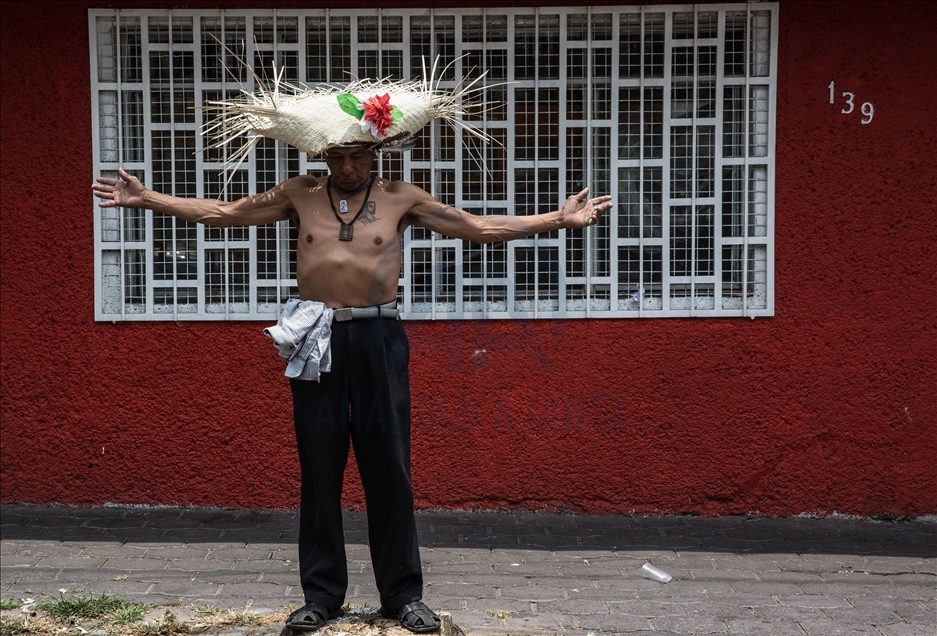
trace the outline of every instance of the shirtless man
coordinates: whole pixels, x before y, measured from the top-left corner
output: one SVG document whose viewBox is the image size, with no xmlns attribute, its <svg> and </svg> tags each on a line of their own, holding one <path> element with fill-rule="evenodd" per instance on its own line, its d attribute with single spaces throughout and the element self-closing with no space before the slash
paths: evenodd
<svg viewBox="0 0 937 636">
<path fill-rule="evenodd" d="M 340 499 L 350 440 L 353 446 L 366 497 L 371 557 L 382 605 L 380 613 L 416 633 L 439 630 L 439 617 L 421 602 L 423 582 L 417 541 L 410 474 L 410 428 L 409 349 L 404 332 L 395 309 L 403 234 L 408 225 L 420 226 L 444 235 L 480 243 L 507 241 L 561 228 L 580 228 L 591 224 L 612 206 L 609 196 L 589 198 L 587 189 L 568 198 L 560 210 L 532 216 L 476 216 L 443 204 L 415 185 L 371 177 L 375 154 L 367 144 L 332 147 L 324 153 L 331 177 L 297 176 L 267 191 L 232 202 L 174 197 L 151 191 L 121 168 L 118 179 L 99 178 L 93 188 L 103 207 L 147 208 L 190 221 L 218 227 L 260 225 L 293 218 L 298 226 L 296 277 L 300 299 L 318 301 L 333 309 L 390 307 L 390 311 L 361 319 L 334 318 L 331 340 L 332 367 L 318 382 L 291 379 L 294 419 L 302 477 L 299 544 L 300 574 L 306 605 L 291 615 L 286 626 L 298 630 L 313 630 L 342 613 L 347 581 Z"/>
</svg>

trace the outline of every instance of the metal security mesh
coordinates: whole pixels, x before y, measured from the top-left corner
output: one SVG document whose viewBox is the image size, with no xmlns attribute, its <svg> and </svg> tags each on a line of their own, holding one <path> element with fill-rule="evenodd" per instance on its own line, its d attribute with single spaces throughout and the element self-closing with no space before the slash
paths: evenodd
<svg viewBox="0 0 937 636">
<path fill-rule="evenodd" d="M 196 105 L 237 95 L 239 81 L 251 91 L 255 80 L 212 38 L 216 36 L 267 80 L 274 61 L 286 81 L 309 84 L 346 82 L 354 77 L 420 78 L 437 57 L 444 87 L 452 87 L 458 77 L 484 75 L 485 90 L 471 119 L 500 143 L 471 149 L 488 164 L 482 170 L 457 133 L 436 123 L 428 126 L 411 152 L 381 157 L 376 168 L 382 176 L 422 186 L 441 201 L 477 215 L 534 214 L 557 209 L 569 195 L 588 185 L 594 194 L 612 194 L 616 206 L 591 229 L 556 231 L 517 241 L 480 246 L 417 228 L 407 229 L 401 249 L 399 296 L 405 319 L 773 315 L 774 136 L 777 44 L 777 4 L 748 5 L 406 10 L 89 10 L 95 173 L 112 176 L 120 165 L 163 193 L 190 196 L 233 198 L 264 191 L 292 175 L 325 173 L 325 163 L 278 142 L 263 140 L 234 175 L 224 174 L 225 150 L 201 152 L 203 115 Z M 211 229 L 150 211 L 102 209 L 95 205 L 96 319 L 275 319 L 283 302 L 296 295 L 295 233 L 287 222 L 249 228 Z"/>
</svg>

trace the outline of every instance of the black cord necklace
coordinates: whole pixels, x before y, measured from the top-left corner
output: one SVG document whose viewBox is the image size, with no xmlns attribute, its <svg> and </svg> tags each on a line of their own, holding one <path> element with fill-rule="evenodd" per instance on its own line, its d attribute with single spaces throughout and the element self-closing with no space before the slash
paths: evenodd
<svg viewBox="0 0 937 636">
<path fill-rule="evenodd" d="M 358 219 L 365 208 L 368 202 L 371 190 L 376 177 L 373 176 L 367 188 L 367 192 L 361 207 L 355 216 L 349 223 L 345 223 L 339 215 L 335 208 L 334 204 L 331 197 L 331 175 L 327 180 L 327 194 L 331 209 L 335 217 L 341 225 L 338 238 L 342 241 L 351 241 L 353 237 L 353 223 Z"/>
</svg>

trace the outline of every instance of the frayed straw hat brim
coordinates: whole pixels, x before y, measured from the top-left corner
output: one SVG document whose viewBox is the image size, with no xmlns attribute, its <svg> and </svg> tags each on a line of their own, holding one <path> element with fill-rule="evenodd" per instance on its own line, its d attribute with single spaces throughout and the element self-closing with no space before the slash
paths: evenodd
<svg viewBox="0 0 937 636">
<path fill-rule="evenodd" d="M 431 79 L 422 81 L 358 80 L 344 87 L 328 86 L 313 89 L 295 86 L 275 80 L 272 87 L 267 87 L 248 65 L 235 56 L 254 76 L 259 89 L 256 93 L 244 90 L 239 98 L 210 102 L 203 109 L 216 113 L 216 117 L 206 125 L 203 131 L 209 139 L 208 148 L 224 147 L 236 141 L 244 141 L 227 159 L 228 165 L 239 166 L 262 137 L 276 139 L 314 156 L 334 146 L 352 143 L 371 143 L 381 150 L 405 148 L 427 123 L 439 118 L 455 128 L 464 130 L 477 141 L 486 142 L 492 141 L 487 134 L 463 121 L 462 99 L 483 89 L 474 87 L 479 78 L 467 84 L 460 80 L 452 90 L 440 90 Z M 348 103 L 374 104 L 380 102 L 388 112 L 393 107 L 393 121 L 389 126 L 389 114 L 380 133 L 371 125 L 360 106 L 356 112 Z"/>
</svg>

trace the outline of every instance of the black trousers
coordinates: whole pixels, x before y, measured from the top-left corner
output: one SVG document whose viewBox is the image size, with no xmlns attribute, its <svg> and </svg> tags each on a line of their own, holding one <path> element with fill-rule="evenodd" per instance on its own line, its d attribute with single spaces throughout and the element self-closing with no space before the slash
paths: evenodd
<svg viewBox="0 0 937 636">
<path fill-rule="evenodd" d="M 422 576 L 415 522 L 410 466 L 410 429 L 409 346 L 401 322 L 383 318 L 332 322 L 332 368 L 318 382 L 291 380 L 296 436 L 302 476 L 299 543 L 300 576 L 306 602 L 317 602 L 333 610 L 344 604 L 348 580 L 341 510 L 342 483 L 351 441 L 365 493 L 371 558 L 382 605 L 392 610 L 422 598 Z"/>
</svg>

